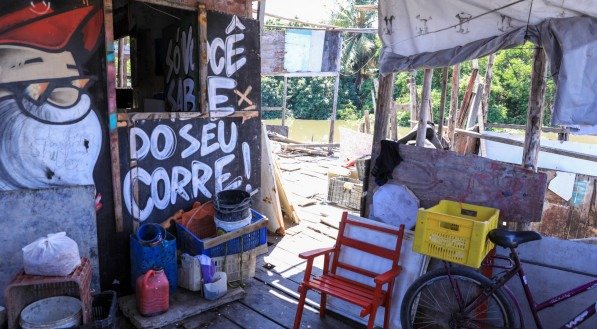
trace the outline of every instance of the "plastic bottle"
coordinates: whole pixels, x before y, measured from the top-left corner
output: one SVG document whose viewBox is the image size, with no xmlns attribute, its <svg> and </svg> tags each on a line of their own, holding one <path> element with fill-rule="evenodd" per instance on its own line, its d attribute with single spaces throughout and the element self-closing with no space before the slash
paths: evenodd
<svg viewBox="0 0 597 329">
<path fill-rule="evenodd" d="M 169 309 L 169 282 L 162 268 L 155 268 L 149 270 L 143 275 L 137 278 L 136 285 L 136 290 L 137 308 L 140 314 L 144 316 L 152 316 L 164 313 Z"/>
</svg>

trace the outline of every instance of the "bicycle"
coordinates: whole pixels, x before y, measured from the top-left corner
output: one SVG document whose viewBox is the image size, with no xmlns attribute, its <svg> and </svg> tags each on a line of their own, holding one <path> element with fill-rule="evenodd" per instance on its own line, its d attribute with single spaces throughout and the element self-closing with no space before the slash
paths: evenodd
<svg viewBox="0 0 597 329">
<path fill-rule="evenodd" d="M 540 235 L 533 231 L 514 232 L 502 229 L 494 229 L 488 233 L 488 239 L 496 245 L 510 250 L 510 256 L 488 255 L 482 264 L 501 270 L 490 279 L 470 268 L 454 267 L 448 262 L 444 261 L 444 266 L 420 277 L 409 287 L 402 302 L 401 311 L 402 328 L 525 328 L 520 306 L 515 296 L 505 284 L 517 274 L 520 280 L 537 328 L 543 329 L 538 313 L 543 310 L 589 290 L 597 287 L 597 279 L 591 281 L 537 304 L 530 289 L 516 248 L 521 244 L 541 239 Z M 565 323 L 561 328 L 575 328 L 597 312 L 597 301 Z M 519 316 L 517 322 L 514 316 L 512 301 Z M 496 264 L 497 259 L 501 264 Z"/>
</svg>

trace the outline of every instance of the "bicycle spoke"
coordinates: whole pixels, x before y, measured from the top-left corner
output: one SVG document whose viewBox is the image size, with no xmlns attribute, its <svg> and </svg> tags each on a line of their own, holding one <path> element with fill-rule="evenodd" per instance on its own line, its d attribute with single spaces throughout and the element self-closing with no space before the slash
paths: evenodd
<svg viewBox="0 0 597 329">
<path fill-rule="evenodd" d="M 416 328 L 462 329 L 467 328 L 473 329 L 500 328 L 510 327 L 511 315 L 511 309 L 504 295 L 499 292 L 492 293 L 489 297 L 481 296 L 477 306 L 473 309 L 462 312 L 459 303 L 461 298 L 464 305 L 468 305 L 478 298 L 491 283 L 488 279 L 476 272 L 465 269 L 455 269 L 449 278 L 446 272 L 437 271 L 421 278 L 407 293 L 403 302 L 402 314 L 403 328 L 407 329 Z M 459 287 L 458 298 L 456 297 L 454 287 Z"/>
</svg>

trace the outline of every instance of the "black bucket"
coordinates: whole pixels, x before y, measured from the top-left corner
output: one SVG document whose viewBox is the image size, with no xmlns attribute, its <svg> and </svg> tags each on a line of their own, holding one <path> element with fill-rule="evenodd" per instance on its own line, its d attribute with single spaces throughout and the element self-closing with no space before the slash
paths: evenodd
<svg viewBox="0 0 597 329">
<path fill-rule="evenodd" d="M 228 190 L 217 193 L 214 202 L 214 206 L 216 213 L 215 218 L 222 221 L 231 222 L 238 222 L 251 216 L 251 212 L 250 207 L 252 203 L 250 194 L 248 192 L 241 190 Z"/>
</svg>

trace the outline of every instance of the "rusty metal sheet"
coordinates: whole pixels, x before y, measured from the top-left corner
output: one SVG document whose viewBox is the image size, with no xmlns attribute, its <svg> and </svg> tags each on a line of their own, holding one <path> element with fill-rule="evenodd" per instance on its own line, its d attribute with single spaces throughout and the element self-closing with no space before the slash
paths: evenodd
<svg viewBox="0 0 597 329">
<path fill-rule="evenodd" d="M 402 145 L 399 145 L 399 152 L 403 160 L 393 171 L 393 181 L 406 185 L 420 200 L 421 206 L 427 208 L 432 206 L 444 199 L 491 207 L 500 209 L 500 220 L 516 222 L 533 222 L 541 220 L 543 205 L 547 183 L 546 173 L 535 173 L 519 166 L 488 159 L 473 155 L 462 156 L 453 152 Z"/>
</svg>

